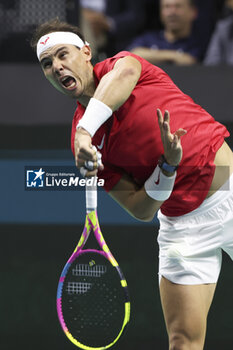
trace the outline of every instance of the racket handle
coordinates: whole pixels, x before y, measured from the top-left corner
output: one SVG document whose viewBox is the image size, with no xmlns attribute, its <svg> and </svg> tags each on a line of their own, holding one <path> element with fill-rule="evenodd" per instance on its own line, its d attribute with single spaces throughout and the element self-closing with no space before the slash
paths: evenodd
<svg viewBox="0 0 233 350">
<path fill-rule="evenodd" d="M 95 175 L 94 177 L 86 179 L 86 210 L 88 213 L 92 211 L 97 209 L 97 178 Z"/>
</svg>

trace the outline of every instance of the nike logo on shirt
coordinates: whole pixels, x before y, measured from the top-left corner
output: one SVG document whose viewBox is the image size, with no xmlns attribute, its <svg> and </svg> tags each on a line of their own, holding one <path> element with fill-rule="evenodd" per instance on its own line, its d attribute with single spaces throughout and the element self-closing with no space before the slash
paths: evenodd
<svg viewBox="0 0 233 350">
<path fill-rule="evenodd" d="M 102 139 L 100 145 L 97 145 L 97 147 L 100 151 L 102 149 L 104 144 L 105 134 L 104 134 Z"/>
</svg>

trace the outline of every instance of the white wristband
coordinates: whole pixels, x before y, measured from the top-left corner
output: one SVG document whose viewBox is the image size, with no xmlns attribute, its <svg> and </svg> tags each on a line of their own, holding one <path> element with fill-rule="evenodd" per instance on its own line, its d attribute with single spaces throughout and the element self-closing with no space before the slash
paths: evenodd
<svg viewBox="0 0 233 350">
<path fill-rule="evenodd" d="M 111 116 L 113 111 L 107 105 L 100 101 L 94 98 L 91 98 L 90 100 L 83 116 L 79 122 L 77 126 L 77 128 L 81 127 L 83 128 L 90 133 L 91 137 L 93 137 L 95 133 L 104 122 Z"/>
<path fill-rule="evenodd" d="M 174 185 L 176 177 L 176 172 L 170 177 L 164 175 L 162 171 L 158 165 L 157 165 L 154 171 L 151 176 L 147 179 L 144 185 L 145 190 L 149 197 L 150 197 L 155 200 L 159 201 L 163 201 L 167 200 L 170 196 L 172 192 Z"/>
</svg>

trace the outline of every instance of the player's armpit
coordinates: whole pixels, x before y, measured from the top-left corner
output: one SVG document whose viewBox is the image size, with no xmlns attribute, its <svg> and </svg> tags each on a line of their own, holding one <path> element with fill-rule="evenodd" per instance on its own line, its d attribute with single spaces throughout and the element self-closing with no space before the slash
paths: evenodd
<svg viewBox="0 0 233 350">
<path fill-rule="evenodd" d="M 113 188 L 109 191 L 109 195 L 119 204 L 131 215 L 137 219 L 143 221 L 151 221 L 162 204 L 163 202 L 155 200 L 149 197 L 145 191 L 144 186 L 140 187 L 134 182 L 132 178 L 125 174 Z"/>
</svg>

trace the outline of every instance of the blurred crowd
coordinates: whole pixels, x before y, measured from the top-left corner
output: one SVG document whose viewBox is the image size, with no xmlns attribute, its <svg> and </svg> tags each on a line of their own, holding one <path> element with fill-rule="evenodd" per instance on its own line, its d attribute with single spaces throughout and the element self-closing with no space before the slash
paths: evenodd
<svg viewBox="0 0 233 350">
<path fill-rule="evenodd" d="M 93 51 L 93 59 L 94 63 L 113 55 L 122 50 L 130 51 L 143 57 L 155 65 L 163 64 L 188 65 L 199 63 L 206 65 L 228 64 L 233 66 L 233 0 L 0 0 L 0 62 L 35 62 L 36 58 L 29 45 L 30 39 L 33 31 L 37 25 L 55 17 L 79 26 L 82 30 Z"/>
</svg>

